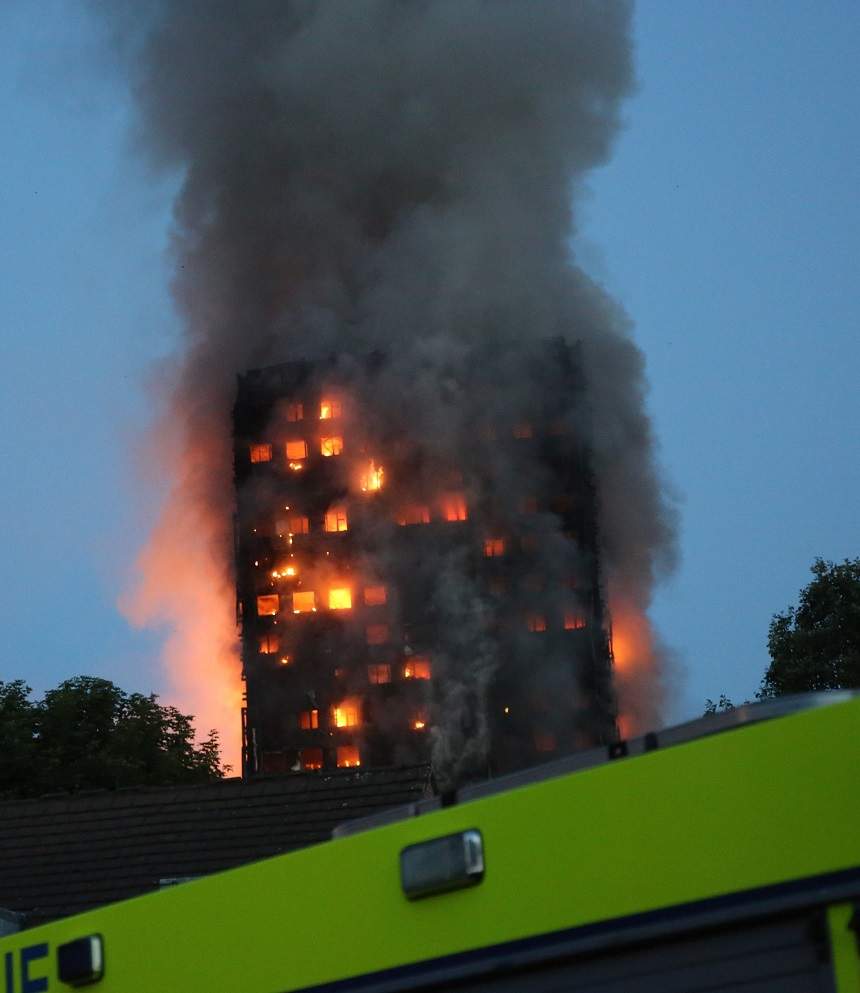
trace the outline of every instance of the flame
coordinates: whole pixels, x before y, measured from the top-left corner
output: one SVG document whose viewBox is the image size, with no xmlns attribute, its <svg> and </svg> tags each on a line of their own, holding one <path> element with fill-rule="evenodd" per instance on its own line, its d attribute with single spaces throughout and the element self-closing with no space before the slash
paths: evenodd
<svg viewBox="0 0 860 993">
<path fill-rule="evenodd" d="M 609 599 L 611 622 L 611 647 L 615 672 L 615 683 L 619 708 L 618 724 L 620 733 L 625 738 L 654 729 L 661 723 L 659 700 L 661 688 L 658 676 L 659 667 L 656 656 L 655 635 L 645 609 L 624 593 L 613 589 L 610 582 Z"/>
<path fill-rule="evenodd" d="M 334 610 L 340 610 L 351 609 L 352 605 L 352 590 L 347 587 L 331 588 L 329 594 L 329 609 Z"/>
<path fill-rule="evenodd" d="M 332 707 L 332 723 L 335 728 L 344 728 L 355 727 L 360 724 L 361 702 L 358 697 L 350 697 L 337 704 Z"/>
<path fill-rule="evenodd" d="M 289 469 L 293 471 L 301 471 L 304 467 L 304 463 L 297 461 L 290 461 L 288 464 Z"/>
<path fill-rule="evenodd" d="M 412 720 L 411 725 L 412 730 L 418 731 L 426 729 L 426 721 L 421 717 L 417 717 Z"/>
<path fill-rule="evenodd" d="M 360 487 L 363 492 L 375 492 L 382 489 L 384 476 L 384 468 L 381 466 L 377 466 L 373 460 L 371 460 L 368 467 L 361 476 L 360 481 Z"/>
<path fill-rule="evenodd" d="M 137 558 L 130 588 L 120 597 L 119 606 L 125 617 L 137 628 L 155 628 L 164 636 L 159 658 L 167 679 L 169 695 L 162 701 L 193 715 L 198 735 L 205 736 L 211 728 L 219 733 L 222 762 L 236 774 L 240 770 L 242 685 L 235 615 L 235 594 L 224 549 L 229 547 L 229 514 L 222 521 L 198 493 L 200 473 L 210 472 L 213 464 L 229 465 L 229 453 L 205 450 L 188 459 L 181 455 L 178 447 L 147 461 L 144 470 L 151 479 L 157 461 L 171 473 L 173 483 L 151 536 Z M 229 482 L 229 469 L 225 468 L 223 478 Z M 166 434 L 154 431 L 162 439 Z"/>
</svg>

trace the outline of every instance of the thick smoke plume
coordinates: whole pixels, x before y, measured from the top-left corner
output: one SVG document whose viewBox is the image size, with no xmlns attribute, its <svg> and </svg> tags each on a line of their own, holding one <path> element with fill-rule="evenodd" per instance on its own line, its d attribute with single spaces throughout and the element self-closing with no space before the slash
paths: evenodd
<svg viewBox="0 0 860 993">
<path fill-rule="evenodd" d="M 164 619 L 176 627 L 171 664 L 204 724 L 217 722 L 235 759 L 238 661 L 228 677 L 233 604 L 230 596 L 232 475 L 230 414 L 237 372 L 285 360 L 381 350 L 406 382 L 415 427 L 444 449 L 454 413 L 439 401 L 442 378 L 483 351 L 493 354 L 510 409 L 525 409 L 542 384 L 525 381 L 519 370 L 536 341 L 560 336 L 582 343 L 607 588 L 614 622 L 621 716 L 627 731 L 659 720 L 659 657 L 645 615 L 655 580 L 673 556 L 673 517 L 655 470 L 641 355 L 630 339 L 626 316 L 577 265 L 570 248 L 577 197 L 587 172 L 607 159 L 619 125 L 620 106 L 633 85 L 628 3 L 581 0 L 180 0 L 111 7 L 138 106 L 141 145 L 159 167 L 182 172 L 171 247 L 176 261 L 174 292 L 185 322 L 185 339 L 164 421 L 178 448 L 174 485 L 161 522 L 141 560 L 144 584 L 132 599 L 138 620 Z M 474 676 L 448 683 L 450 701 L 479 692 L 493 661 L 480 656 Z M 376 400 L 400 414 L 405 397 L 393 389 Z M 444 736 L 437 747 L 441 762 L 465 744 Z M 224 707 L 206 704 L 207 686 Z"/>
</svg>

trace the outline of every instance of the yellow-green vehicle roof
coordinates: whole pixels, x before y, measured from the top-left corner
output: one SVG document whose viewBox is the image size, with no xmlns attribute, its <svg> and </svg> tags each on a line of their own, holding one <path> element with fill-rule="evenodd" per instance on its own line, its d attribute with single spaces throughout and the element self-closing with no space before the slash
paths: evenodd
<svg viewBox="0 0 860 993">
<path fill-rule="evenodd" d="M 665 747 L 663 740 L 632 743 L 629 756 L 557 775 L 547 770 L 535 781 L 338 838 L 329 842 L 16 934 L 0 941 L 0 959 L 6 966 L 6 993 L 32 993 L 70 988 L 58 982 L 54 950 L 61 944 L 93 933 L 103 936 L 106 975 L 94 988 L 109 993 L 206 990 L 210 993 L 270 993 L 311 988 L 360 976 L 563 934 L 677 908 L 711 904 L 742 894 L 778 892 L 816 879 L 819 885 L 855 885 L 860 868 L 860 697 L 847 697 Z M 405 846 L 473 828 L 482 833 L 486 871 L 480 884 L 413 902 L 404 897 L 398 856 Z M 21 950 L 40 948 L 22 976 Z"/>
</svg>

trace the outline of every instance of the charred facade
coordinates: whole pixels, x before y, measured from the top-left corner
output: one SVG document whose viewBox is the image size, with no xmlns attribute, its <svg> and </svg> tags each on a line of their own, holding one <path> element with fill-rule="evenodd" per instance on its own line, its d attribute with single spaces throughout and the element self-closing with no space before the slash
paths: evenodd
<svg viewBox="0 0 860 993">
<path fill-rule="evenodd" d="M 401 383 L 399 401 L 391 399 L 392 364 L 383 356 L 288 363 L 241 374 L 234 411 L 237 593 L 247 705 L 243 714 L 243 771 L 247 773 L 404 764 L 432 759 L 442 783 L 504 772 L 616 737 L 610 649 L 600 578 L 597 501 L 589 464 L 588 413 L 576 349 L 559 340 L 545 343 L 517 364 L 516 375 L 532 382 L 529 391 L 513 391 L 491 356 L 475 357 L 439 379 L 435 402 L 444 416 L 426 416 L 426 402 Z"/>
</svg>

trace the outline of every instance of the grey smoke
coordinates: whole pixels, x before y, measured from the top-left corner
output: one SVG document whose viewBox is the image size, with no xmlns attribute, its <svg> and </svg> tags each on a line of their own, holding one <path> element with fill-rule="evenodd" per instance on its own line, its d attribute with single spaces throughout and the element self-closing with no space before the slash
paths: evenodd
<svg viewBox="0 0 860 993">
<path fill-rule="evenodd" d="M 535 341 L 560 335 L 583 344 L 607 577 L 641 608 L 647 607 L 655 580 L 674 560 L 674 513 L 655 468 L 653 437 L 644 406 L 643 360 L 621 309 L 577 266 L 570 249 L 578 194 L 589 171 L 609 157 L 624 100 L 633 89 L 629 2 L 579 0 L 187 0 L 109 5 L 139 110 L 139 145 L 157 167 L 182 174 L 171 247 L 176 263 L 174 292 L 186 326 L 181 371 L 169 408 L 188 436 L 207 439 L 205 458 L 189 482 L 194 498 L 216 510 L 225 566 L 229 569 L 231 494 L 230 414 L 236 372 L 280 361 L 378 349 L 390 356 L 392 382 L 406 376 L 415 430 L 444 448 L 459 422 L 458 402 L 439 404 L 442 371 L 466 361 L 476 346 L 491 346 L 510 408 L 528 408 L 529 383 L 518 386 L 521 357 Z M 479 651 L 474 674 L 446 684 L 451 702 L 484 683 L 493 663 Z M 636 688 L 641 720 L 657 721 L 660 696 L 651 685 Z M 405 397 L 394 386 L 376 399 L 400 415 Z M 465 745 L 445 739 L 436 754 L 440 761 Z"/>
</svg>

